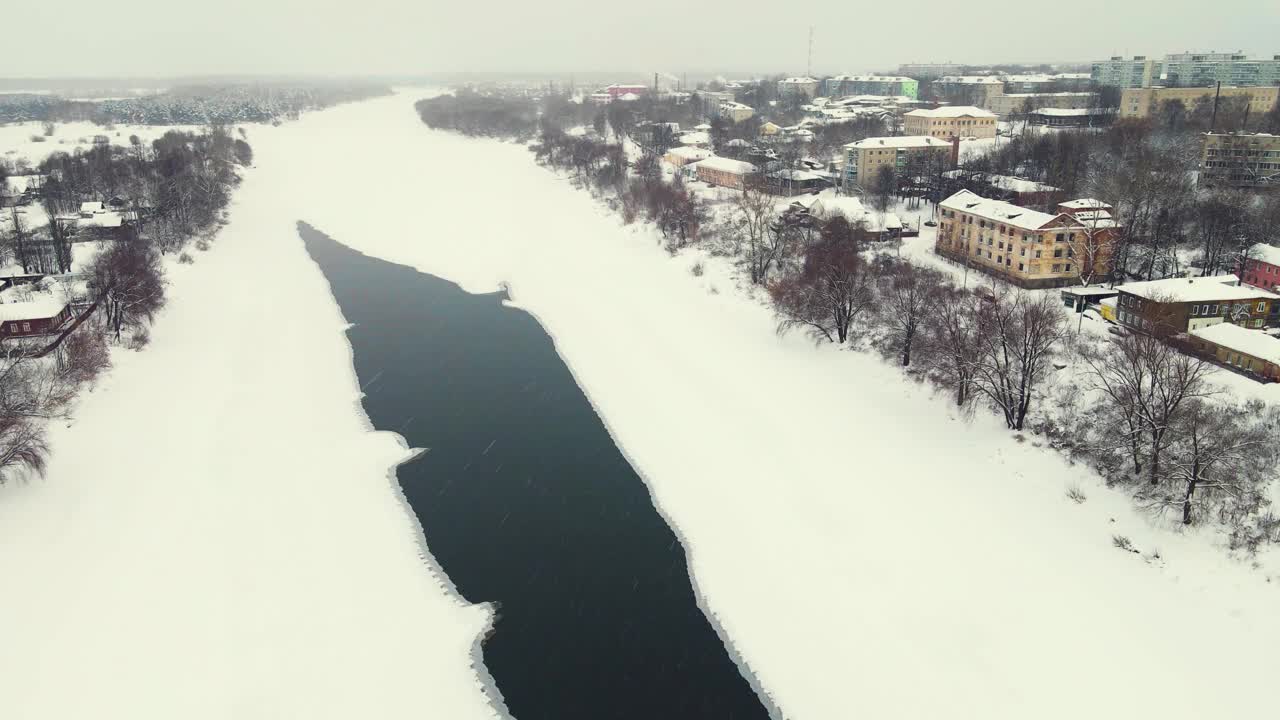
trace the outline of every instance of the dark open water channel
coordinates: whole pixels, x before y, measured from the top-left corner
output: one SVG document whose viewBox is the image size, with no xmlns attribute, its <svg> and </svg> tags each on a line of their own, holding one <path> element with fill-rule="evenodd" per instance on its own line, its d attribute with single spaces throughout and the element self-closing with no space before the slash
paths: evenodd
<svg viewBox="0 0 1280 720">
<path fill-rule="evenodd" d="M 520 720 L 611 718 L 655 720 L 694 718 L 768 718 L 768 714 L 695 602 L 681 544 L 654 507 L 646 487 L 617 447 L 539 324 L 527 312 L 502 306 L 503 294 L 474 295 L 443 279 L 362 255 L 300 223 L 305 246 L 324 273 L 347 320 L 365 411 L 376 428 L 401 433 L 411 447 L 429 449 L 397 470 L 398 479 L 425 532 L 429 548 L 467 601 L 499 603 L 495 631 L 483 646 L 484 661 L 512 713 Z"/>
</svg>

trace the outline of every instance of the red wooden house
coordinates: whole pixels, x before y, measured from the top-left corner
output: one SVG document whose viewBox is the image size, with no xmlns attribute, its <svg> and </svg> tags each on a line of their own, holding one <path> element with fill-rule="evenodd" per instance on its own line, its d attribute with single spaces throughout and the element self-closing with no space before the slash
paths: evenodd
<svg viewBox="0 0 1280 720">
<path fill-rule="evenodd" d="M 1273 291 L 1280 286 L 1280 248 L 1269 245 L 1259 243 L 1248 249 L 1244 254 L 1236 273 L 1243 283 L 1255 287 L 1269 291 Z"/>
<path fill-rule="evenodd" d="M 0 339 L 4 339 L 51 334 L 56 332 L 73 316 L 70 306 L 64 302 L 49 300 L 9 303 L 0 304 Z"/>
</svg>

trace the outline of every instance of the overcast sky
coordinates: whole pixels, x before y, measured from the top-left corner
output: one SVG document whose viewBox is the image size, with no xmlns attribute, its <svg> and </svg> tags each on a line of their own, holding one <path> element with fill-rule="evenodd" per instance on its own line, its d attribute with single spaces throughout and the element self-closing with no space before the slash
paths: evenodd
<svg viewBox="0 0 1280 720">
<path fill-rule="evenodd" d="M 885 70 L 910 61 L 999 62 L 1084 62 L 1115 54 L 1161 55 L 1187 49 L 1239 50 L 1268 57 L 1280 52 L 1280 0 L 1218 0 L 1192 3 L 1181 0 L 1072 0 L 1068 2 L 943 0 L 880 1 L 812 0 L 803 3 L 784 0 L 645 0 L 641 2 L 466 0 L 93 0 L 6 0 L 0 10 L 3 33 L 0 77 L 157 76 L 220 74 L 419 74 L 465 71 L 503 72 L 636 71 L 756 73 L 805 72 L 808 26 L 814 26 L 813 72 Z"/>
</svg>

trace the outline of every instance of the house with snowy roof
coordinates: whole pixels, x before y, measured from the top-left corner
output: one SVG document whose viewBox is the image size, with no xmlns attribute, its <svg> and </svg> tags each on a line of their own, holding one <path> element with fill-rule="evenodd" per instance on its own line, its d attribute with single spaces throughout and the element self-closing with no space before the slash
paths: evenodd
<svg viewBox="0 0 1280 720">
<path fill-rule="evenodd" d="M 1251 286 L 1273 292 L 1280 289 L 1280 248 L 1264 243 L 1259 243 L 1251 246 L 1242 253 L 1237 269 L 1237 273 L 1244 283 Z"/>
<path fill-rule="evenodd" d="M 916 109 L 904 114 L 904 132 L 908 135 L 919 135 L 940 138 L 963 137 L 980 138 L 995 138 L 997 115 L 983 108 L 972 106 L 943 106 L 932 109 Z"/>
<path fill-rule="evenodd" d="M 857 197 L 849 195 L 838 195 L 829 190 L 818 195 L 816 200 L 809 208 L 810 215 L 821 220 L 829 220 L 836 216 L 842 216 L 852 225 L 864 233 L 864 241 L 879 241 L 896 239 L 901 237 L 903 226 L 901 219 L 895 214 L 890 212 L 877 212 L 868 207 Z"/>
<path fill-rule="evenodd" d="M 938 204 L 939 220 L 935 249 L 937 254 L 1000 277 L 1011 283 L 1028 288 L 1059 287 L 1103 278 L 1109 272 L 1115 229 L 1086 226 L 1071 214 L 1042 212 L 1003 201 L 983 197 L 969 190 L 960 190 Z"/>
<path fill-rule="evenodd" d="M 1232 323 L 1220 322 L 1188 331 L 1186 341 L 1192 350 L 1228 366 L 1266 381 L 1280 381 L 1280 339 L 1256 329 L 1248 329 Z"/>
<path fill-rule="evenodd" d="M 697 163 L 697 179 L 710 185 L 725 187 L 740 190 L 744 188 L 748 177 L 754 175 L 757 171 L 757 167 L 751 163 L 718 156 L 713 156 Z"/>
<path fill-rule="evenodd" d="M 51 334 L 57 332 L 72 316 L 70 305 L 63 299 L 51 297 L 44 297 L 40 299 L 18 302 L 0 303 L 0 340 Z"/>
<path fill-rule="evenodd" d="M 896 173 L 901 173 L 913 163 L 929 155 L 938 162 L 954 165 L 958 149 L 950 142 L 938 138 L 920 135 L 906 135 L 867 138 L 844 146 L 844 170 L 843 183 L 846 188 L 854 188 L 869 184 L 882 167 L 889 167 Z"/>
<path fill-rule="evenodd" d="M 1241 285 L 1236 275 L 1176 278 L 1130 283 L 1118 286 L 1117 314 L 1120 324 L 1131 329 L 1164 337 L 1196 330 L 1221 323 L 1230 323 L 1245 328 L 1258 329 L 1264 327 L 1275 303 L 1280 301 L 1280 296 L 1248 285 Z"/>
<path fill-rule="evenodd" d="M 818 93 L 820 82 L 812 77 L 790 77 L 777 81 L 777 87 L 778 95 L 782 98 L 787 99 L 800 97 L 810 99 L 814 98 Z"/>
</svg>

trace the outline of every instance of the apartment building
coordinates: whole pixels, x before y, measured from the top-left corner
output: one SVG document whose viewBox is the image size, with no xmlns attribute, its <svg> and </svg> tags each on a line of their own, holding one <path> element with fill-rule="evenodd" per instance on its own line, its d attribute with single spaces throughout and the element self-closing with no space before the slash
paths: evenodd
<svg viewBox="0 0 1280 720">
<path fill-rule="evenodd" d="M 1160 83 L 1163 66 L 1160 61 L 1149 59 L 1145 56 L 1133 56 L 1130 60 L 1119 56 L 1114 56 L 1107 60 L 1093 63 L 1090 74 L 1092 81 L 1102 86 L 1125 88 L 1146 88 Z"/>
<path fill-rule="evenodd" d="M 752 117 L 755 113 L 753 108 L 744 104 L 730 101 L 721 103 L 716 114 L 720 117 L 728 119 L 735 123 L 741 122 Z"/>
<path fill-rule="evenodd" d="M 788 77 L 777 82 L 778 95 L 783 99 L 802 98 L 814 98 L 818 93 L 820 82 L 814 78 L 806 77 Z"/>
<path fill-rule="evenodd" d="M 949 75 L 959 75 L 963 73 L 965 66 L 957 63 L 904 63 L 897 68 L 900 75 L 916 78 L 937 78 Z"/>
<path fill-rule="evenodd" d="M 1244 253 L 1237 270 L 1237 274 L 1246 285 L 1273 292 L 1280 288 L 1280 248 L 1267 244 L 1259 243 L 1252 246 Z"/>
<path fill-rule="evenodd" d="M 1186 88 L 1174 87 L 1124 88 L 1121 95 L 1120 118 L 1146 118 L 1156 113 L 1163 102 L 1176 100 L 1182 102 L 1188 110 L 1193 109 L 1196 103 L 1202 101 L 1211 102 L 1218 89 L 1203 87 Z M 1243 96 L 1249 99 L 1248 109 L 1251 117 L 1265 113 L 1273 108 L 1280 97 L 1280 86 L 1252 86 L 1244 87 L 1224 86 L 1219 89 L 1222 98 L 1239 97 Z"/>
<path fill-rule="evenodd" d="M 917 109 L 904 114 L 904 132 L 909 135 L 943 138 L 960 137 L 995 138 L 997 115 L 987 110 L 972 106 L 944 106 L 933 109 Z"/>
<path fill-rule="evenodd" d="M 694 165 L 697 179 L 711 185 L 731 188 L 740 190 L 744 187 L 748 177 L 754 175 L 757 171 L 757 167 L 750 163 L 724 157 L 714 156 L 698 162 Z"/>
<path fill-rule="evenodd" d="M 961 190 L 939 203 L 939 222 L 935 250 L 939 254 L 1026 288 L 1058 287 L 1105 276 L 1109 272 L 1115 224 L 1088 226 L 1068 212 L 1046 213 L 983 197 L 968 190 Z"/>
<path fill-rule="evenodd" d="M 1099 94 L 1091 92 L 1034 92 L 1003 94 L 990 96 L 985 107 L 1001 117 L 1048 108 L 1063 109 L 1083 109 L 1096 106 Z"/>
<path fill-rule="evenodd" d="M 1245 328 L 1263 328 L 1275 302 L 1280 301 L 1280 296 L 1248 285 L 1241 285 L 1234 274 L 1193 278 L 1175 278 L 1118 285 L 1117 318 L 1120 324 L 1131 329 L 1164 337 L 1196 330 L 1220 323 L 1231 323 Z"/>
<path fill-rule="evenodd" d="M 1205 133 L 1202 137 L 1200 171 L 1200 183 L 1206 186 L 1261 187 L 1280 187 L 1280 135 L 1261 133 Z"/>
<path fill-rule="evenodd" d="M 1257 85 L 1273 85 L 1280 82 L 1280 55 L 1275 55 L 1270 59 L 1251 59 L 1242 53 L 1220 53 L 1214 52 L 1198 53 L 1167 54 L 1164 60 L 1164 78 L 1162 84 L 1169 87 L 1208 87 L 1220 82 L 1226 85 L 1246 86 Z"/>
<path fill-rule="evenodd" d="M 964 104 L 984 107 L 990 96 L 1003 94 L 1005 87 L 1004 80 L 997 76 L 981 75 L 972 76 L 945 76 L 933 82 L 931 86 L 935 96 L 954 104 Z"/>
<path fill-rule="evenodd" d="M 850 95 L 873 95 L 894 97 L 903 96 L 918 100 L 918 82 L 913 78 L 901 76 L 861 75 L 841 75 L 825 79 L 823 83 L 823 94 L 829 97 L 842 97 Z"/>
<path fill-rule="evenodd" d="M 846 188 L 860 187 L 871 182 L 881 167 L 888 166 L 898 173 L 912 164 L 913 158 L 925 159 L 921 156 L 932 155 L 935 161 L 954 166 L 956 149 L 952 143 L 933 136 L 901 136 L 868 138 L 844 146 L 845 157 L 843 183 Z"/>
</svg>

